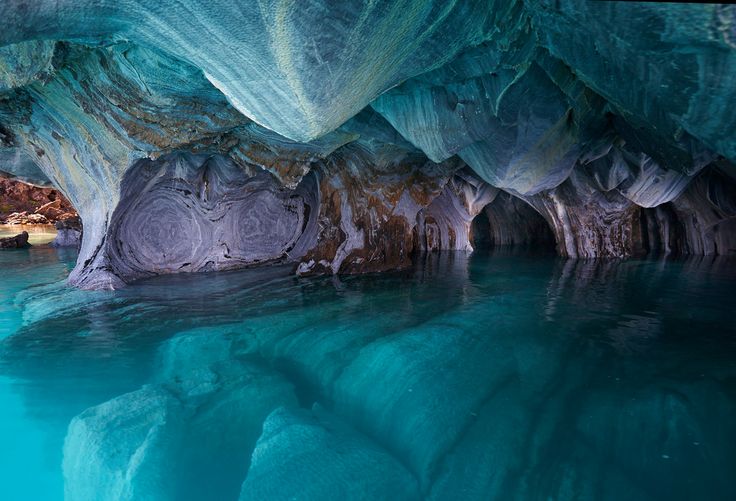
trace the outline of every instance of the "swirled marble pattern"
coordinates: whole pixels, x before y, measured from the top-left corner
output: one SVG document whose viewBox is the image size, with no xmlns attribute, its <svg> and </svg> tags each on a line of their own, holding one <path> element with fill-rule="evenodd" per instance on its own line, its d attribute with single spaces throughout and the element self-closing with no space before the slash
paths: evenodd
<svg viewBox="0 0 736 501">
<path fill-rule="evenodd" d="M 220 157 L 194 156 L 169 156 L 154 162 L 144 162 L 132 169 L 124 181 L 121 199 L 110 225 L 106 250 L 110 266 L 116 275 L 129 279 L 154 274 L 188 271 L 222 270 L 246 265 L 283 259 L 295 245 L 305 225 L 305 205 L 300 196 L 282 188 L 266 173 L 249 178 L 232 162 Z"/>
</svg>

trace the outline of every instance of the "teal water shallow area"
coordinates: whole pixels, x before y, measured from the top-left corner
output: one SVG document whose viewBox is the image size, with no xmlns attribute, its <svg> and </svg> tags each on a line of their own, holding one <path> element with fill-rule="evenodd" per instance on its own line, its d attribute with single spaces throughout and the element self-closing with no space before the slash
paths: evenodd
<svg viewBox="0 0 736 501">
<path fill-rule="evenodd" d="M 412 271 L 360 277 L 297 279 L 288 267 L 157 277 L 114 292 L 88 292 L 67 288 L 62 281 L 73 266 L 75 253 L 42 246 L 0 253 L 0 497 L 4 500 L 128 499 L 736 499 L 736 263 L 723 257 L 680 260 L 569 260 L 512 253 L 427 255 Z"/>
</svg>

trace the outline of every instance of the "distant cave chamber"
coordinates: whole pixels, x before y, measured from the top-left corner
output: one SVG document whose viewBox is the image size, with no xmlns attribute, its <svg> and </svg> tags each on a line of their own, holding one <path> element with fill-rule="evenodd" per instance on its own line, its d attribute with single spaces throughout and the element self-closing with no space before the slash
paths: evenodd
<svg viewBox="0 0 736 501">
<path fill-rule="evenodd" d="M 491 203 L 484 207 L 478 215 L 473 218 L 470 230 L 469 239 L 475 251 L 485 251 L 497 248 L 519 248 L 550 253 L 555 253 L 555 240 L 554 235 L 547 222 L 543 217 L 524 201 L 507 193 L 502 193 Z"/>
</svg>

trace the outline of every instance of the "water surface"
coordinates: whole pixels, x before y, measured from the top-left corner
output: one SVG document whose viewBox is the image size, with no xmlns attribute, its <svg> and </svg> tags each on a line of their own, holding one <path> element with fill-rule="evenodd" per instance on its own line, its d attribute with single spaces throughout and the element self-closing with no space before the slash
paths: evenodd
<svg viewBox="0 0 736 501">
<path fill-rule="evenodd" d="M 364 492 L 371 498 L 484 499 L 736 499 L 736 263 L 727 259 L 574 261 L 539 256 L 448 253 L 429 256 L 409 272 L 349 278 L 296 279 L 288 266 L 224 273 L 157 277 L 116 292 L 84 292 L 66 288 L 62 281 L 73 265 L 74 253 L 37 247 L 0 253 L 0 485 L 3 500 L 83 498 L 111 499 L 125 492 L 162 499 L 238 499 L 244 479 L 243 499 L 333 499 Z M 115 469 L 128 471 L 129 486 L 115 476 Z"/>
</svg>

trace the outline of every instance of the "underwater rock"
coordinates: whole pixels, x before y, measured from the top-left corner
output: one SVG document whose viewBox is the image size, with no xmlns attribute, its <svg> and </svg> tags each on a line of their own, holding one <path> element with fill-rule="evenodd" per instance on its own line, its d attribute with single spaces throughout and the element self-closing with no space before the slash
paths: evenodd
<svg viewBox="0 0 736 501">
<path fill-rule="evenodd" d="M 696 337 L 686 335 L 693 321 L 688 305 L 695 295 L 703 306 L 729 291 L 733 260 L 690 259 L 662 265 L 662 261 L 495 259 L 461 253 L 425 253 L 426 264 L 414 275 L 406 273 L 360 279 L 289 280 L 286 267 L 207 275 L 161 277 L 113 294 L 32 287 L 20 300 L 26 325 L 3 345 L 5 357 L 14 354 L 13 378 L 34 377 L 41 383 L 24 390 L 29 402 L 59 402 L 70 399 L 54 381 L 67 373 L 65 385 L 75 385 L 80 375 L 95 377 L 103 369 L 120 381 L 116 387 L 102 381 L 107 392 L 128 392 L 143 379 L 159 394 L 174 395 L 185 410 L 173 409 L 171 419 L 182 419 L 186 426 L 170 428 L 172 438 L 181 433 L 182 452 L 165 462 L 167 472 L 189 464 L 189 474 L 178 476 L 200 500 L 215 492 L 224 499 L 269 497 L 296 491 L 318 498 L 352 475 L 375 480 L 374 472 L 390 468 L 366 489 L 380 499 L 387 479 L 396 479 L 401 493 L 407 477 L 417 485 L 405 496 L 426 499 L 533 497 L 543 491 L 562 497 L 585 496 L 600 489 L 607 500 L 624 491 L 634 497 L 656 497 L 657 491 L 732 495 L 729 467 L 734 461 L 733 395 L 728 390 L 734 367 L 721 351 L 730 333 L 713 328 Z M 233 379 L 237 388 L 253 385 L 236 380 L 243 372 L 264 374 L 253 379 L 258 396 L 243 400 L 222 383 Z M 267 397 L 269 387 L 283 388 L 284 396 L 262 406 L 266 414 L 229 428 Z M 728 327 L 728 308 L 707 308 L 695 326 L 711 325 L 713 314 Z M 38 349 L 45 343 L 54 349 L 48 368 L 38 369 Z M 115 411 L 124 414 L 146 395 L 141 389 Z M 79 401 L 93 406 L 110 396 L 96 392 Z M 171 334 L 173 338 L 152 357 L 150 350 Z M 121 450 L 124 446 L 101 438 L 104 448 Z M 110 358 L 114 353 L 138 352 L 137 357 Z M 64 324 L 74 336 L 54 336 Z M 316 402 L 327 410 L 303 411 Z M 158 415 L 161 398 L 147 414 Z M 221 413 L 215 401 L 231 409 Z M 211 416 L 199 429 L 199 417 Z M 605 319 L 590 325 L 596 315 Z M 189 324 L 199 328 L 181 332 Z"/>
<path fill-rule="evenodd" d="M 553 441 L 555 434 L 566 438 L 565 443 L 580 444 L 572 447 L 544 448 L 546 460 L 526 469 L 518 483 L 520 495 L 533 496 L 534 492 L 544 491 L 555 497 L 590 497 L 615 500 L 623 494 L 629 498 L 697 496 L 707 493 L 718 498 L 728 498 L 735 492 L 732 483 L 718 471 L 721 463 L 733 460 L 731 451 L 703 451 L 701 444 L 730 438 L 734 431 L 718 426 L 710 430 L 703 415 L 727 416 L 734 412 L 733 402 L 722 398 L 722 389 L 716 384 L 705 382 L 685 384 L 678 392 L 647 381 L 632 384 L 627 397 L 592 394 L 578 402 L 566 430 L 556 430 L 554 426 L 542 425 L 537 428 L 539 442 Z M 578 458 L 581 454 L 608 458 L 604 463 L 593 462 L 581 465 Z M 708 476 L 709 483 L 693 486 L 692 476 Z M 646 479 L 666 477 L 672 479 L 664 485 L 654 485 Z M 541 411 L 540 424 L 552 414 L 546 409 Z M 666 416 L 663 423 L 654 421 L 652 416 Z M 697 461 L 690 463 L 686 455 L 697 457 Z"/>
<path fill-rule="evenodd" d="M 417 480 L 402 464 L 379 446 L 318 406 L 310 412 L 279 409 L 273 412 L 264 423 L 263 432 L 256 445 L 250 469 L 242 487 L 240 501 L 268 499 L 279 500 L 295 499 L 312 500 L 332 499 L 359 500 L 389 499 L 416 500 L 420 499 Z"/>
<path fill-rule="evenodd" d="M 439 461 L 454 445 L 474 419 L 473 415 L 500 382 L 496 379 L 490 380 L 482 377 L 489 360 L 483 354 L 490 344 L 499 341 L 492 336 L 466 337 L 462 326 L 442 323 L 442 318 L 404 331 L 397 339 L 380 338 L 365 346 L 342 372 L 333 384 L 332 398 L 335 403 L 335 412 L 347 417 L 366 433 L 390 445 L 391 452 L 409 467 L 418 478 L 423 492 L 431 484 Z M 505 361 L 499 360 L 498 375 L 502 379 L 516 360 L 512 357 Z M 463 369 L 448 371 L 447 367 L 455 365 L 462 357 Z M 509 348 L 505 344 L 497 348 L 497 352 L 505 352 Z M 445 406 L 446 399 L 452 399 L 453 406 Z"/>
<path fill-rule="evenodd" d="M 65 498 L 72 500 L 108 499 L 133 500 L 142 499 L 195 500 L 207 498 L 208 485 L 182 472 L 197 471 L 235 499 L 250 462 L 250 454 L 260 433 L 263 421 L 275 408 L 296 406 L 293 386 L 281 376 L 254 360 L 242 361 L 232 358 L 232 341 L 225 335 L 217 336 L 208 331 L 201 333 L 184 333 L 162 347 L 160 354 L 160 370 L 154 383 L 86 410 L 71 421 L 64 445 Z M 214 426 L 219 430 L 215 436 L 211 432 Z M 196 442 L 197 448 L 188 447 Z"/>
<path fill-rule="evenodd" d="M 65 498 L 72 500 L 98 500 L 113 498 L 122 500 L 145 499 L 174 499 L 178 488 L 176 470 L 169 460 L 181 454 L 181 434 L 184 430 L 183 409 L 174 395 L 162 388 L 148 387 L 133 393 L 123 395 L 86 411 L 71 421 L 65 442 L 63 467 L 65 480 Z"/>
</svg>

